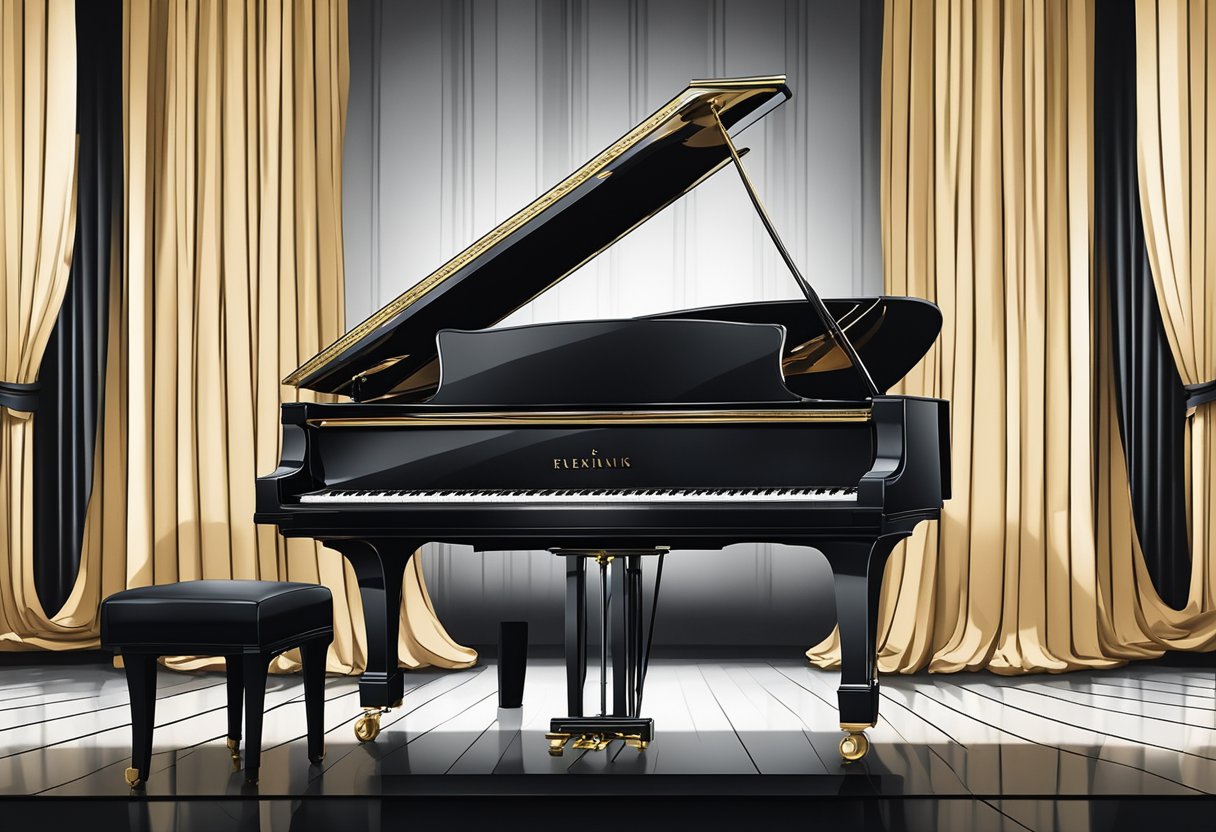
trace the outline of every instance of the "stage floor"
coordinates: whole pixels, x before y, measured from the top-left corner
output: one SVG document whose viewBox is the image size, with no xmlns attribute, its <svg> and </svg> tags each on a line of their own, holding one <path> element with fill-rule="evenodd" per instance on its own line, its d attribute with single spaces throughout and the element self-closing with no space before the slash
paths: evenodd
<svg viewBox="0 0 1216 832">
<path fill-rule="evenodd" d="M 385 715 L 377 741 L 358 744 L 351 728 L 359 712 L 355 679 L 330 677 L 326 687 L 327 757 L 321 766 L 311 768 L 305 756 L 303 691 L 297 675 L 269 679 L 260 785 L 251 790 L 233 770 L 225 744 L 224 683 L 222 674 L 159 672 L 154 761 L 147 793 L 151 798 L 247 798 L 558 794 L 565 795 L 795 795 L 898 798 L 911 810 L 915 798 L 970 798 L 968 828 L 1041 828 L 1042 799 L 1130 796 L 1181 798 L 1216 792 L 1216 674 L 1211 670 L 1142 665 L 1108 671 L 1010 678 L 981 674 L 883 676 L 882 720 L 869 734 L 873 749 L 862 763 L 844 766 L 837 755 L 836 676 L 796 660 L 655 660 L 648 679 L 643 711 L 655 719 L 656 739 L 645 753 L 614 743 L 604 752 L 568 750 L 561 758 L 550 757 L 544 737 L 550 718 L 564 711 L 564 674 L 559 660 L 530 661 L 523 709 L 498 710 L 496 670 L 492 663 L 465 671 L 407 673 L 404 706 Z M 117 797 L 130 794 L 123 780 L 130 740 L 126 685 L 121 671 L 103 666 L 0 667 L 0 796 Z M 1085 814 L 1093 807 L 1065 801 L 1051 804 Z M 587 685 L 589 707 L 599 696 L 593 677 Z"/>
</svg>

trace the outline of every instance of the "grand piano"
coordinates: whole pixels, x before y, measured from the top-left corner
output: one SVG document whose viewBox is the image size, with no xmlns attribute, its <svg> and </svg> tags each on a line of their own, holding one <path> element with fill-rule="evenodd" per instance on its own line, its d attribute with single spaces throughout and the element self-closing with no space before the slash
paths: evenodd
<svg viewBox="0 0 1216 832">
<path fill-rule="evenodd" d="M 842 656 L 838 701 L 844 761 L 864 757 L 879 705 L 876 659 L 877 606 L 885 563 L 893 547 L 922 521 L 938 518 L 950 484 L 948 402 L 886 393 L 921 359 L 937 338 L 942 319 L 935 305 L 912 297 L 821 299 L 787 253 L 748 178 L 732 137 L 790 98 L 783 76 L 696 81 L 594 158 L 293 372 L 283 383 L 350 398 L 348 403 L 284 403 L 281 465 L 257 481 L 255 522 L 276 525 L 284 536 L 315 538 L 346 557 L 358 578 L 367 632 L 368 663 L 360 682 L 359 740 L 375 739 L 383 712 L 401 702 L 404 682 L 396 654 L 403 574 L 410 557 L 426 542 L 466 543 L 478 551 L 543 549 L 566 559 L 566 660 L 569 714 L 553 719 L 549 751 L 559 755 L 567 742 L 594 749 L 618 739 L 644 750 L 655 728 L 640 712 L 663 558 L 682 549 L 713 549 L 743 542 L 779 542 L 821 551 L 833 571 Z M 806 300 L 752 303 L 677 311 L 649 317 L 494 328 L 513 312 L 725 166 L 734 168 Z M 598 566 L 605 638 L 600 658 L 600 714 L 585 715 L 588 565 Z M 644 630 L 643 563 L 658 563 L 648 630 Z M 607 701 L 610 646 L 612 702 Z"/>
</svg>

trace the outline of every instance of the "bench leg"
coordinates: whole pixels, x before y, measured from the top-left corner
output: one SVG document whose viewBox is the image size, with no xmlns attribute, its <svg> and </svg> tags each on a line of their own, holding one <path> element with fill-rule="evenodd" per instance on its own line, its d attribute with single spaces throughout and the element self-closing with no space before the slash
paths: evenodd
<svg viewBox="0 0 1216 832">
<path fill-rule="evenodd" d="M 330 640 L 314 639 L 301 645 L 301 654 L 305 699 L 308 751 L 308 758 L 313 765 L 320 764 L 324 757 L 324 710 L 325 706 L 324 691 L 325 661 Z"/>
<path fill-rule="evenodd" d="M 133 788 L 141 788 L 148 783 L 155 713 L 156 667 L 157 655 L 123 653 L 123 659 L 128 688 L 132 721 L 132 765 L 126 772 L 127 783 Z"/>
<path fill-rule="evenodd" d="M 245 779 L 247 783 L 254 784 L 258 783 L 266 682 L 271 656 L 266 653 L 244 654 L 242 660 L 243 666 L 246 724 Z"/>
<path fill-rule="evenodd" d="M 244 691 L 243 655 L 226 656 L 227 704 L 228 730 L 227 734 L 228 746 L 234 757 L 239 759 L 238 752 L 240 741 L 242 737 L 242 714 Z"/>
</svg>

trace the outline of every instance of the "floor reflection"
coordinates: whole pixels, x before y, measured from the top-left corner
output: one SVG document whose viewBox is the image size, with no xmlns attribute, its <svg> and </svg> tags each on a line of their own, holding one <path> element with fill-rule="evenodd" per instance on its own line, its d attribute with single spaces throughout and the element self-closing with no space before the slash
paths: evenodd
<svg viewBox="0 0 1216 832">
<path fill-rule="evenodd" d="M 374 828 L 390 815 L 446 812 L 507 811 L 521 797 L 577 802 L 589 798 L 627 799 L 663 794 L 689 811 L 702 804 L 762 801 L 765 812 L 810 805 L 857 828 L 896 829 L 1106 828 L 1141 816 L 1142 805 L 1158 805 L 1171 818 L 1203 806 L 1204 828 L 1216 828 L 1216 806 L 1182 799 L 1216 792 L 1216 685 L 1210 672 L 1146 665 L 1052 677 L 1003 678 L 986 674 L 884 677 L 880 722 L 869 734 L 873 750 L 860 764 L 842 765 L 836 748 L 835 674 L 812 669 L 796 659 L 776 660 L 656 661 L 647 684 L 646 710 L 656 721 L 656 739 L 644 753 L 615 742 L 602 752 L 568 750 L 561 758 L 550 757 L 544 737 L 549 719 L 565 710 L 564 670 L 558 661 L 535 661 L 529 665 L 523 709 L 497 709 L 495 667 L 409 673 L 405 706 L 386 715 L 376 743 L 356 743 L 351 726 L 359 712 L 356 680 L 333 677 L 326 684 L 327 756 L 321 766 L 309 765 L 304 742 L 302 688 L 294 675 L 273 677 L 268 688 L 260 784 L 247 787 L 225 749 L 224 683 L 221 674 L 159 673 L 154 759 L 146 799 L 131 801 L 121 773 L 128 763 L 130 728 L 123 674 L 105 666 L 0 669 L 0 799 L 36 795 L 79 809 L 99 798 L 125 798 L 96 811 L 133 813 L 121 821 L 142 829 L 193 828 L 289 829 L 340 828 L 354 817 Z M 60 803 L 39 800 L 37 807 L 56 812 Z M 1131 796 L 1155 799 L 1149 804 L 1127 803 Z M 354 812 L 344 822 L 330 813 Z"/>
</svg>

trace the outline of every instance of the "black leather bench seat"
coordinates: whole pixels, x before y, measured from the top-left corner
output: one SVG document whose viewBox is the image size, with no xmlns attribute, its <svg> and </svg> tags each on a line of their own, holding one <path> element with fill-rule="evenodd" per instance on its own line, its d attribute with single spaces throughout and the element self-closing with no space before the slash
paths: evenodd
<svg viewBox="0 0 1216 832">
<path fill-rule="evenodd" d="M 106 649 L 148 652 L 164 649 L 163 656 L 173 651 L 225 655 L 229 652 L 274 652 L 292 647 L 332 629 L 332 596 L 327 588 L 304 583 L 225 580 L 201 580 L 130 589 L 108 597 L 102 606 L 101 640 Z"/>
</svg>

